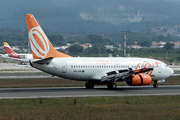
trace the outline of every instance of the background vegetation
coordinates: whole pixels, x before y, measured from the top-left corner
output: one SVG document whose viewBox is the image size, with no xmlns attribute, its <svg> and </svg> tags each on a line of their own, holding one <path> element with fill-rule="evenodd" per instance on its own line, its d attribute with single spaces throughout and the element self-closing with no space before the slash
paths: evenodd
<svg viewBox="0 0 180 120">
<path fill-rule="evenodd" d="M 72 56 L 78 56 L 82 57 L 84 56 L 91 57 L 89 56 L 100 57 L 106 57 L 109 55 L 107 54 L 112 54 L 114 57 L 118 55 L 119 57 L 123 56 L 123 52 L 122 50 L 118 50 L 117 44 L 115 43 L 123 43 L 123 37 L 122 33 L 100 34 L 88 34 L 84 33 L 80 34 L 70 33 L 61 33 L 63 34 L 57 33 L 53 33 L 51 34 L 49 30 L 45 30 L 46 33 L 48 37 L 54 46 L 59 46 L 66 45 L 67 42 L 75 44 L 65 51 L 61 50 L 60 51 L 71 55 Z M 167 41 L 165 42 L 174 41 L 180 41 L 180 37 L 177 37 L 169 35 L 165 37 L 161 35 L 157 36 L 153 35 L 141 34 L 132 32 L 128 32 L 127 37 L 127 45 L 133 45 L 136 40 L 140 46 L 148 47 L 147 48 L 135 49 L 127 49 L 127 54 L 129 54 L 133 57 L 146 57 L 155 58 L 160 60 L 165 61 L 166 53 L 166 49 L 164 48 L 148 48 L 149 47 L 151 46 L 151 42 L 154 41 Z M 21 48 L 27 48 L 28 43 L 27 32 L 28 31 L 23 31 L 15 29 L 0 29 L 0 43 L 7 42 L 12 46 L 18 46 Z M 180 60 L 180 50 L 178 49 L 169 49 L 168 52 L 168 62 L 179 62 Z M 86 43 L 90 43 L 94 46 L 92 48 L 84 49 L 78 44 L 83 44 Z M 117 48 L 116 48 L 112 50 L 106 49 L 104 45 L 112 45 Z M 22 52 L 20 51 L 16 51 L 17 53 Z"/>
</svg>

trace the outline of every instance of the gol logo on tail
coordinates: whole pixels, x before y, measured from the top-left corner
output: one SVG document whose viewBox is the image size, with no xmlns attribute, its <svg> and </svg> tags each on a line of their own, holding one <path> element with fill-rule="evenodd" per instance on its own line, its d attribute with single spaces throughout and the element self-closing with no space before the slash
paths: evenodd
<svg viewBox="0 0 180 120">
<path fill-rule="evenodd" d="M 49 45 L 48 39 L 45 34 L 40 27 L 41 26 L 39 26 L 32 28 L 29 32 L 29 37 L 32 51 L 33 51 L 35 55 L 41 58 L 44 58 L 47 54 L 48 53 L 50 48 Z"/>
</svg>

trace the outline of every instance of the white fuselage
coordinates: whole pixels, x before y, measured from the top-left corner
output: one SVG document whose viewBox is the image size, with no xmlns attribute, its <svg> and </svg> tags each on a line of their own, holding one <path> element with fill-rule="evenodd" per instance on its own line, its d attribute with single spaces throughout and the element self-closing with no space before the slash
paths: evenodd
<svg viewBox="0 0 180 120">
<path fill-rule="evenodd" d="M 95 80 L 101 80 L 102 77 L 108 75 L 105 73 L 113 71 L 122 70 L 130 68 L 134 69 L 132 70 L 138 69 L 145 68 L 143 67 L 149 68 L 150 66 L 154 70 L 144 73 L 150 75 L 153 81 L 158 80 L 166 79 L 174 73 L 175 72 L 164 63 L 158 60 L 153 59 L 141 58 L 124 58 L 116 57 L 118 58 L 104 57 L 77 57 L 73 57 L 71 58 L 54 58 L 48 65 L 46 64 L 42 65 L 42 64 L 33 63 L 33 67 L 48 73 L 52 75 L 61 77 L 69 79 L 86 81 Z M 31 62 L 36 61 L 35 59 Z"/>
<path fill-rule="evenodd" d="M 33 59 L 33 58 L 32 54 L 17 54 L 19 57 L 19 59 L 27 59 L 28 60 Z M 9 57 L 9 55 L 8 54 L 4 54 L 4 56 Z"/>
</svg>

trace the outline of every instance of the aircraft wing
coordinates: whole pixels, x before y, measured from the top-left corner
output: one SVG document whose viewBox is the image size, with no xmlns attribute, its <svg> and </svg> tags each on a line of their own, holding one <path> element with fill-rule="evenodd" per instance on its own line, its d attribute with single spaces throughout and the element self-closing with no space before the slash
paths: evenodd
<svg viewBox="0 0 180 120">
<path fill-rule="evenodd" d="M 101 80 L 101 82 L 110 81 L 124 81 L 129 78 L 132 76 L 130 75 L 142 73 L 153 70 L 153 68 L 144 68 L 135 70 L 131 70 L 133 69 L 131 68 L 122 70 L 115 71 L 111 71 L 106 73 L 107 75 L 102 77 Z"/>
<path fill-rule="evenodd" d="M 29 62 L 29 60 L 27 59 L 23 59 L 10 57 L 4 55 L 0 55 L 0 57 L 1 57 L 14 60 L 19 61 L 25 62 Z"/>
</svg>

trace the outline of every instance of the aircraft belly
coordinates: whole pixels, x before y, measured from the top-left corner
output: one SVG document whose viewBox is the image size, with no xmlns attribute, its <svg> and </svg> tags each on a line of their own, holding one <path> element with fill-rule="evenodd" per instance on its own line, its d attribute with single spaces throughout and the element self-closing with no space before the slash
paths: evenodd
<svg viewBox="0 0 180 120">
<path fill-rule="evenodd" d="M 74 80 L 87 81 L 91 79 L 92 78 L 90 77 L 94 75 L 94 73 L 92 73 L 87 70 L 70 70 L 72 71 L 67 70 L 67 72 L 62 74 L 62 77 L 65 78 Z"/>
<path fill-rule="evenodd" d="M 161 75 L 163 74 L 156 74 L 155 77 L 152 77 L 152 81 L 160 80 L 164 78 L 165 77 Z"/>
</svg>

